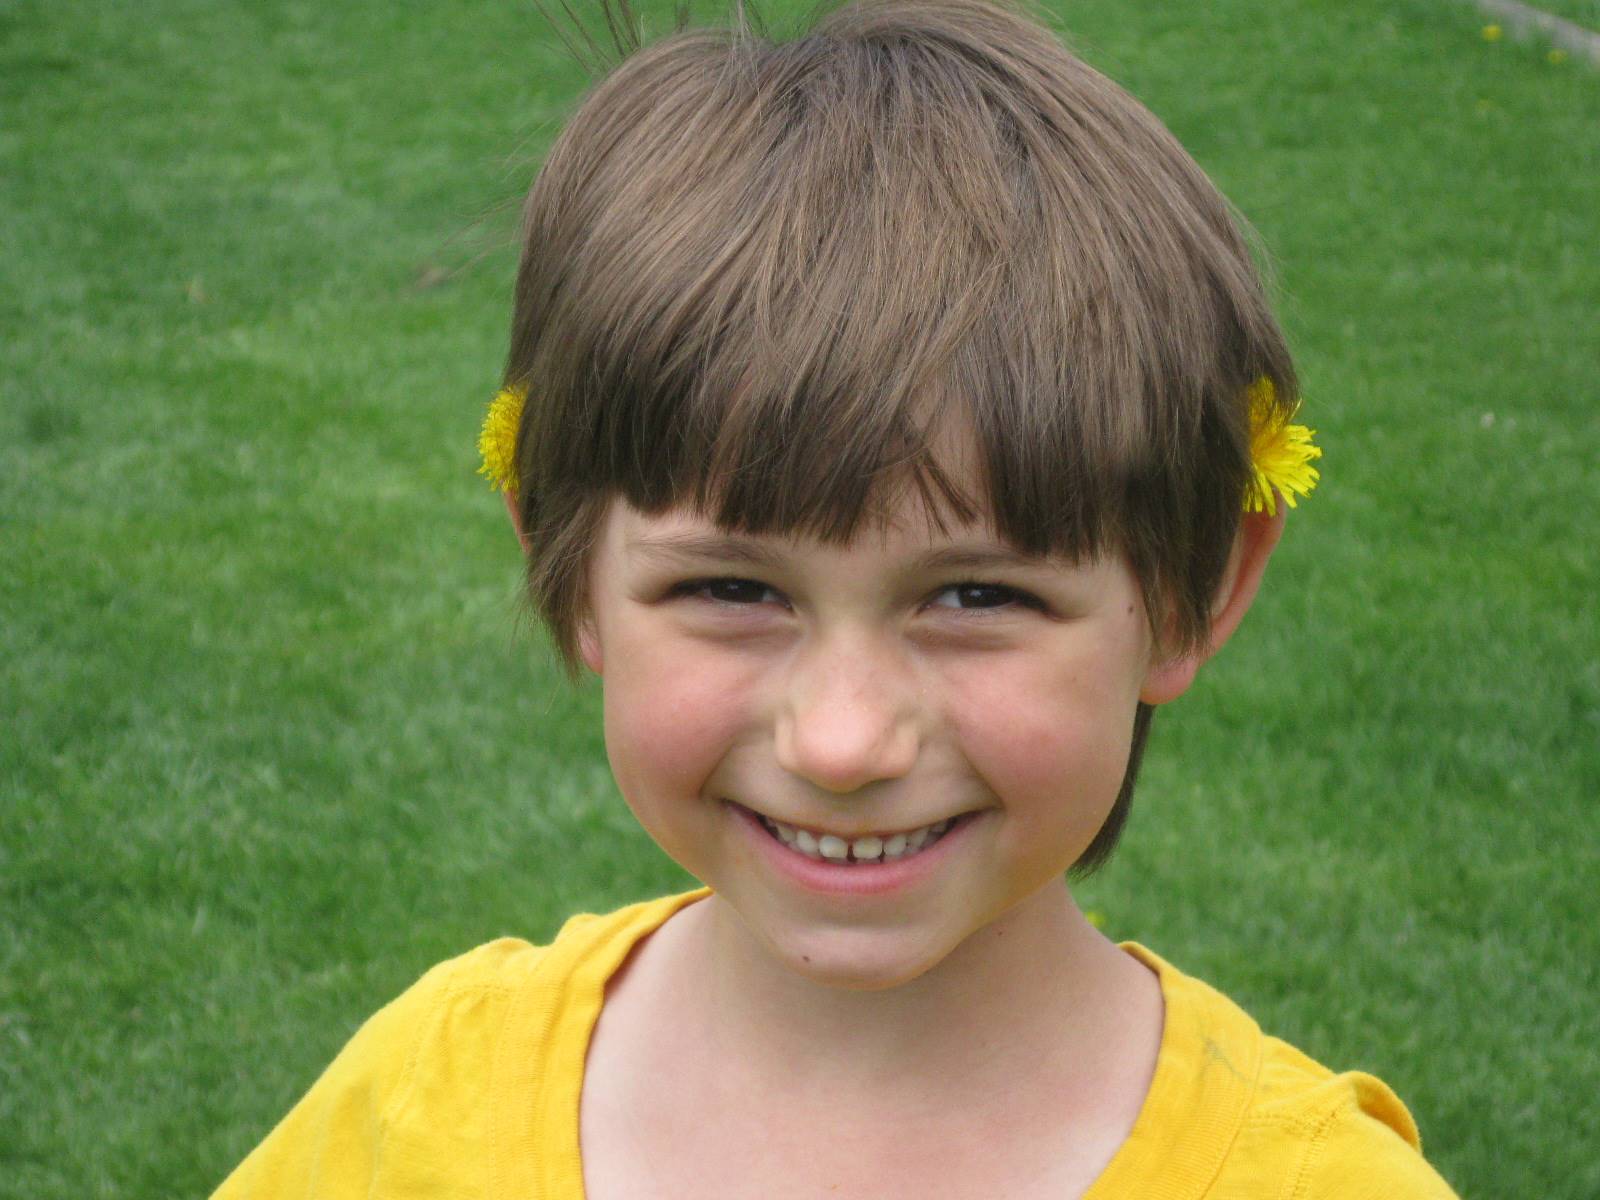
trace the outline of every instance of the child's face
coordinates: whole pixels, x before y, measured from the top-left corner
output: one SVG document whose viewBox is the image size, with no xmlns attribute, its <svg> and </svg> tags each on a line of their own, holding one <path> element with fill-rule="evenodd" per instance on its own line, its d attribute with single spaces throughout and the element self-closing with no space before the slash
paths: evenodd
<svg viewBox="0 0 1600 1200">
<path fill-rule="evenodd" d="M 933 968 L 969 936 L 1060 877 L 1093 839 L 1120 791 L 1137 701 L 1162 686 L 1140 590 L 1121 559 L 1082 564 L 1019 557 L 981 524 L 938 531 L 915 501 L 904 504 L 888 527 L 839 548 L 808 539 L 735 535 L 688 511 L 648 517 L 618 499 L 609 509 L 591 565 L 591 611 L 579 641 L 587 664 L 603 675 L 606 744 L 621 791 L 648 832 L 671 856 L 730 903 L 769 954 L 806 977 L 848 987 L 892 987 Z M 766 821 L 834 837 L 811 854 L 780 839 Z M 894 861 L 836 862 L 842 843 L 853 844 L 851 856 L 902 851 Z M 954 818 L 957 822 L 939 837 L 917 831 Z"/>
</svg>

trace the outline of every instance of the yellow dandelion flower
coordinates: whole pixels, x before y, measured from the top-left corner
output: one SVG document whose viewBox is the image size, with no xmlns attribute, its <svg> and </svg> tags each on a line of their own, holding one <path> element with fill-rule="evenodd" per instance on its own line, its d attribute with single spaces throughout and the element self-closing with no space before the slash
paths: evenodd
<svg viewBox="0 0 1600 1200">
<path fill-rule="evenodd" d="M 479 473 L 486 477 L 494 490 L 514 493 L 518 485 L 515 452 L 517 435 L 526 395 L 525 391 L 505 387 L 495 395 L 489 407 L 479 435 L 478 446 L 482 460 Z"/>
<path fill-rule="evenodd" d="M 1547 61 L 1554 65 L 1558 65 L 1566 61 L 1568 56 L 1567 51 L 1557 48 L 1549 51 L 1547 55 Z"/>
<path fill-rule="evenodd" d="M 1293 424 L 1276 413 L 1273 404 L 1275 394 L 1270 379 L 1262 377 L 1249 390 L 1251 421 L 1251 456 L 1252 478 L 1247 486 L 1244 504 L 1245 512 L 1263 512 L 1270 516 L 1276 514 L 1278 495 L 1291 508 L 1296 507 L 1297 497 L 1307 496 L 1316 486 L 1320 472 L 1309 464 L 1322 455 L 1322 450 L 1313 444 L 1314 431 L 1303 425 Z"/>
<path fill-rule="evenodd" d="M 1498 24 L 1487 24 L 1482 29 L 1482 36 L 1485 41 L 1490 42 L 1496 42 L 1500 40 L 1502 36 L 1503 30 Z"/>
<path fill-rule="evenodd" d="M 1098 930 L 1103 930 L 1106 922 L 1105 915 L 1101 911 L 1093 909 L 1085 910 L 1084 915 L 1088 923 L 1094 928 Z"/>
</svg>

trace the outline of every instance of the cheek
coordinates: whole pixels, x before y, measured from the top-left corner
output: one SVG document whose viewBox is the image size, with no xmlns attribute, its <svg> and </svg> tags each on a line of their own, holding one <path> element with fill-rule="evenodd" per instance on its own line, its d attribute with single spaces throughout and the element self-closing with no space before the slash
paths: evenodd
<svg viewBox="0 0 1600 1200">
<path fill-rule="evenodd" d="M 604 688 L 605 733 L 608 756 L 620 789 L 631 806 L 643 815 L 660 804 L 699 793 L 737 735 L 741 719 L 743 689 L 735 671 L 719 668 L 701 650 L 693 655 L 675 652 L 670 644 L 659 642 L 609 648 Z"/>
<path fill-rule="evenodd" d="M 996 669 L 994 664 L 957 683 L 958 691 L 972 701 L 962 705 L 956 723 L 965 754 L 975 771 L 1015 817 L 1082 827 L 1091 838 L 1114 801 L 1126 770 L 1137 695 L 1116 672 L 1108 673 L 1092 662 L 1075 667 L 1053 664 L 1047 656 L 1018 657 Z"/>
</svg>

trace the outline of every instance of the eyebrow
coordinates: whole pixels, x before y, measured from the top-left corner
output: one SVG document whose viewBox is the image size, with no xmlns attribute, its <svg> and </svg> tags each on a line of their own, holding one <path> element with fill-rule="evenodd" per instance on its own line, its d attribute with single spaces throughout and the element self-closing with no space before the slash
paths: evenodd
<svg viewBox="0 0 1600 1200">
<path fill-rule="evenodd" d="M 731 535 L 684 534 L 657 534 L 628 539 L 628 549 L 644 557 L 672 562 L 690 559 L 744 565 L 755 565 L 774 570 L 781 564 L 781 556 L 763 544 L 752 539 Z"/>
<path fill-rule="evenodd" d="M 962 546 L 958 545 L 928 552 L 914 560 L 913 567 L 918 570 L 934 572 L 938 571 L 983 570 L 1002 568 L 1038 568 L 1049 563 L 1044 556 L 1030 554 L 1003 546 Z"/>
<path fill-rule="evenodd" d="M 760 567 L 769 570 L 778 570 L 784 563 L 783 555 L 760 541 L 736 535 L 715 535 L 686 533 L 648 535 L 629 540 L 629 549 L 644 557 L 672 562 L 690 559 Z M 984 546 L 955 545 L 929 551 L 910 560 L 906 566 L 913 572 L 981 571 L 1002 568 L 1039 568 L 1049 561 L 1043 556 L 1029 554 L 1000 545 Z"/>
</svg>

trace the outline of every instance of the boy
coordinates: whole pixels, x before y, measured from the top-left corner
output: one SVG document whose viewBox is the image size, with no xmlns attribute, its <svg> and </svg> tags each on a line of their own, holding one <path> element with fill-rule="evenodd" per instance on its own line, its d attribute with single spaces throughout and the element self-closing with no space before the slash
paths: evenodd
<svg viewBox="0 0 1600 1200">
<path fill-rule="evenodd" d="M 1246 614 L 1313 452 L 1287 420 L 1298 394 L 1289 355 L 1225 202 L 1152 115 L 1018 14 L 974 0 L 906 1 L 841 9 L 800 40 L 776 46 L 745 31 L 684 33 L 633 54 L 589 96 L 555 146 L 529 197 L 507 382 L 484 441 L 528 561 L 530 594 L 567 661 L 602 677 L 608 752 L 621 792 L 649 833 L 707 889 L 573 922 L 545 949 L 507 939 L 440 966 L 367 1024 L 306 1098 L 223 1188 L 222 1196 L 813 1197 L 1448 1196 L 1395 1095 L 1369 1075 L 1335 1075 L 1260 1030 L 1233 1004 L 1141 947 L 1112 945 L 1077 910 L 1063 874 L 1102 863 L 1121 831 L 1153 707 L 1179 696 Z"/>
</svg>

